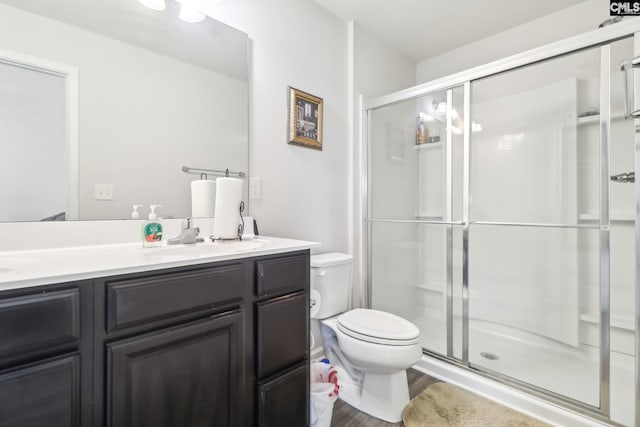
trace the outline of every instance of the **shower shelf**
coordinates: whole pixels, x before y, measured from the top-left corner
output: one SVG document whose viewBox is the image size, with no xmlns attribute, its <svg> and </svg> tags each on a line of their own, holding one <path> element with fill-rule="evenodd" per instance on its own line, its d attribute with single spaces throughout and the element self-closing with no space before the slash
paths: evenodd
<svg viewBox="0 0 640 427">
<path fill-rule="evenodd" d="M 578 117 L 577 122 L 578 126 L 597 124 L 600 122 L 600 117 L 601 116 L 598 114 L 582 117 Z M 624 112 L 611 112 L 611 120 L 614 121 L 624 120 Z"/>
<path fill-rule="evenodd" d="M 444 293 L 445 286 L 443 283 L 442 285 L 438 284 L 430 283 L 426 283 L 428 284 L 420 284 L 416 285 L 416 288 L 426 291 L 440 293 Z"/>
<path fill-rule="evenodd" d="M 417 144 L 413 146 L 415 150 L 429 150 L 439 148 L 443 147 L 442 146 L 442 140 L 438 142 L 419 144 Z"/>
<path fill-rule="evenodd" d="M 617 222 L 635 222 L 635 213 L 630 211 L 628 212 L 614 212 L 610 213 L 610 221 Z M 579 214 L 579 221 L 599 221 L 599 214 L 585 213 L 583 214 Z"/>
<path fill-rule="evenodd" d="M 631 331 L 635 331 L 634 321 L 631 316 L 618 316 L 612 315 L 610 319 L 611 326 L 615 328 Z M 591 323 L 599 324 L 600 320 L 599 315 L 591 313 L 581 313 L 580 316 L 580 320 Z"/>
</svg>

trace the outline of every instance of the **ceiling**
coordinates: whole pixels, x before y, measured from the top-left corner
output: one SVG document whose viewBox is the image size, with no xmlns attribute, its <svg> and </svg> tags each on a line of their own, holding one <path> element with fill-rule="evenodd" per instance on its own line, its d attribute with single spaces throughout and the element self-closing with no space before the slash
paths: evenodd
<svg viewBox="0 0 640 427">
<path fill-rule="evenodd" d="M 506 30 L 586 0 L 538 0 L 532 1 L 476 0 L 397 0 L 313 0 L 333 14 L 346 21 L 352 20 L 377 38 L 396 50 L 417 62 Z"/>
</svg>

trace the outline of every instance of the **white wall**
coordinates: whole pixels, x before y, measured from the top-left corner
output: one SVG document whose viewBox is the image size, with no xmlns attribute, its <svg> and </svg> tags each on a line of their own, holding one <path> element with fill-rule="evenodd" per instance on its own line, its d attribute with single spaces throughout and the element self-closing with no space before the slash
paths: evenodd
<svg viewBox="0 0 640 427">
<path fill-rule="evenodd" d="M 349 251 L 350 220 L 348 216 L 348 196 L 351 183 L 350 143 L 347 125 L 349 117 L 347 110 L 347 25 L 311 1 L 289 0 L 235 0 L 217 4 L 209 11 L 212 16 L 247 33 L 252 42 L 250 81 L 250 175 L 262 178 L 262 198 L 250 201 L 252 215 L 256 220 L 261 234 L 320 241 L 324 245 L 317 252 Z M 288 85 L 322 98 L 324 103 L 323 151 L 287 144 L 287 89 Z"/>
<path fill-rule="evenodd" d="M 366 247 L 362 240 L 366 225 L 363 221 L 366 216 L 365 206 L 362 199 L 361 190 L 364 183 L 363 176 L 366 163 L 366 141 L 360 141 L 361 129 L 361 115 L 360 96 L 366 100 L 415 85 L 415 62 L 386 45 L 352 21 L 349 25 L 350 65 L 350 110 L 352 114 L 350 130 L 353 145 L 352 158 L 353 168 L 352 172 L 351 207 L 350 217 L 353 224 L 351 250 L 354 257 L 354 283 L 353 306 L 364 306 L 366 267 Z M 410 167 L 405 172 L 409 173 L 415 169 Z M 395 271 L 402 266 L 396 266 Z M 406 259 L 402 262 L 410 261 Z"/>
<path fill-rule="evenodd" d="M 243 82 L 63 23 L 0 4 L 0 48 L 76 67 L 79 78 L 79 219 L 128 219 L 133 204 L 162 204 L 161 215 L 178 217 L 190 215 L 191 207 L 189 182 L 199 177 L 181 172 L 182 165 L 211 169 L 247 170 L 247 83 Z M 94 184 L 114 184 L 114 201 L 94 201 Z"/>
<path fill-rule="evenodd" d="M 511 29 L 477 41 L 434 57 L 425 59 L 418 63 L 416 70 L 416 83 L 423 83 L 457 72 L 461 71 L 559 40 L 588 31 L 596 29 L 600 23 L 610 18 L 609 13 L 609 2 L 605 0 L 587 0 L 573 6 L 548 15 Z M 628 17 L 624 19 L 638 19 Z"/>
<path fill-rule="evenodd" d="M 372 35 L 354 22 L 348 24 L 353 27 L 354 85 L 355 94 L 361 94 L 367 98 L 374 98 L 415 85 L 415 61 L 403 55 Z"/>
</svg>

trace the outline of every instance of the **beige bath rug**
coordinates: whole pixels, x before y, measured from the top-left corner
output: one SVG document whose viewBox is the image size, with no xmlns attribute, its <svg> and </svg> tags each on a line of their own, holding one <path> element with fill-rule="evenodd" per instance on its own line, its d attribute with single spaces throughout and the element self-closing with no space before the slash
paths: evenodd
<svg viewBox="0 0 640 427">
<path fill-rule="evenodd" d="M 443 427 L 448 426 L 471 427 L 485 426 L 498 427 L 549 427 L 549 425 L 538 420 L 451 384 L 439 382 L 431 385 L 414 398 L 405 408 L 403 414 L 403 421 L 406 427 Z"/>
</svg>

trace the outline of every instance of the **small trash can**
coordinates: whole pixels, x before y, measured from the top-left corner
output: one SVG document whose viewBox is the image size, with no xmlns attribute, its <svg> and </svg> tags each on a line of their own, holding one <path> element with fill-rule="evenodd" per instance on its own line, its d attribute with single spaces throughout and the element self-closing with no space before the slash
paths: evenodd
<svg viewBox="0 0 640 427">
<path fill-rule="evenodd" d="M 311 427 L 330 427 L 334 403 L 338 396 L 339 390 L 338 375 L 336 370 L 330 363 L 328 359 L 323 359 L 320 361 L 313 361 L 311 364 L 311 406 L 310 415 Z"/>
</svg>

